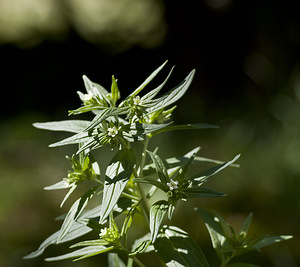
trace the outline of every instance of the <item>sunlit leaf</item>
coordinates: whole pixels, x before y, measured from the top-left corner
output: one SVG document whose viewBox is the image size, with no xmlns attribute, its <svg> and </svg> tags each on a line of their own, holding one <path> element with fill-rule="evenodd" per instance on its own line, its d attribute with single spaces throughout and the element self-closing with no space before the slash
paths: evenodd
<svg viewBox="0 0 300 267">
<path fill-rule="evenodd" d="M 64 131 L 76 133 L 82 132 L 91 122 L 90 121 L 82 120 L 66 120 L 64 121 L 60 121 L 37 123 L 33 123 L 33 126 L 40 129 L 55 131 Z"/>
<path fill-rule="evenodd" d="M 163 162 L 158 155 L 150 151 L 147 151 L 147 152 L 150 156 L 155 166 L 156 170 L 157 173 L 159 178 L 160 178 L 161 182 L 165 184 L 170 181 L 170 179 L 168 175 L 167 169 Z"/>
<path fill-rule="evenodd" d="M 79 217 L 81 213 L 84 209 L 88 202 L 92 197 L 96 191 L 98 187 L 98 186 L 93 188 L 88 191 L 81 197 L 77 200 L 74 203 L 67 214 L 65 218 L 62 226 L 60 231 L 60 235 L 57 241 L 59 243 L 68 232 L 74 223 Z"/>
<path fill-rule="evenodd" d="M 116 204 L 128 181 L 132 174 L 135 163 L 135 158 L 134 151 L 130 149 L 131 150 L 122 150 L 118 151 L 114 158 L 112 160 L 106 170 L 105 176 L 105 180 L 102 205 L 100 221 L 101 222 L 106 219 L 109 214 Z"/>
<path fill-rule="evenodd" d="M 124 263 L 116 253 L 108 253 L 108 267 L 126 267 L 126 265 Z"/>
<path fill-rule="evenodd" d="M 185 79 L 184 81 L 177 86 L 161 97 L 159 103 L 151 107 L 146 109 L 148 113 L 151 113 L 155 111 L 166 107 L 172 104 L 178 100 L 182 97 L 189 87 L 192 81 L 194 76 L 195 70 L 193 70 Z"/>
<path fill-rule="evenodd" d="M 88 246 L 90 247 L 85 247 L 63 255 L 54 257 L 46 258 L 45 261 L 56 261 L 74 258 L 78 258 L 75 260 L 78 260 L 93 256 L 103 253 L 104 253 L 113 249 L 113 246 L 106 248 L 108 247 L 102 246 Z"/>
<path fill-rule="evenodd" d="M 179 267 L 177 266 L 192 267 L 198 266 L 205 267 L 209 267 L 209 265 L 204 254 L 201 249 L 198 245 L 187 233 L 182 230 L 178 228 L 173 226 L 164 227 L 163 232 L 158 236 L 154 245 L 157 251 L 161 258 L 168 267 Z"/>
<path fill-rule="evenodd" d="M 150 225 L 151 241 L 153 244 L 155 241 L 157 236 L 160 229 L 161 224 L 167 212 L 169 207 L 169 203 L 168 202 L 164 200 L 160 200 L 153 204 L 150 209 L 150 217 L 149 221 Z"/>
<path fill-rule="evenodd" d="M 293 236 L 289 235 L 281 235 L 279 236 L 265 237 L 250 247 L 253 247 L 255 249 L 259 249 L 272 244 L 276 243 L 293 238 Z"/>
<path fill-rule="evenodd" d="M 134 90 L 135 91 L 131 93 L 127 98 L 134 96 L 136 96 L 150 81 L 160 72 L 162 68 L 166 65 L 167 61 L 166 61 L 152 73 L 138 88 Z"/>
</svg>

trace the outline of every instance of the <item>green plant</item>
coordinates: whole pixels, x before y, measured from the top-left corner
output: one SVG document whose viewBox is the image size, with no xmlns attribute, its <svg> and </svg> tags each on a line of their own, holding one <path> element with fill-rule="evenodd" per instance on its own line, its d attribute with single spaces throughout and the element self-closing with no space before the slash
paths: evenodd
<svg viewBox="0 0 300 267">
<path fill-rule="evenodd" d="M 95 239 L 77 242 L 70 247 L 76 250 L 63 255 L 45 259 L 51 261 L 73 258 L 78 260 L 104 253 L 108 253 L 109 266 L 124 266 L 124 258 L 127 262 L 127 266 L 146 266 L 137 257 L 143 253 L 158 253 L 162 266 L 209 266 L 206 257 L 196 242 L 183 230 L 170 224 L 177 203 L 191 198 L 208 197 L 220 197 L 224 194 L 204 186 L 210 178 L 228 166 L 237 166 L 235 162 L 239 155 L 227 163 L 196 156 L 200 148 L 196 148 L 182 156 L 161 159 L 157 148 L 152 151 L 148 149 L 149 142 L 153 136 L 167 131 L 180 130 L 216 128 L 216 126 L 205 124 L 172 125 L 170 118 L 175 107 L 174 103 L 184 95 L 190 85 L 194 76 L 194 70 L 177 86 L 160 97 L 156 97 L 167 81 L 173 70 L 169 74 L 162 84 L 141 97 L 140 93 L 146 86 L 161 70 L 165 66 L 166 62 L 157 69 L 135 90 L 119 103 L 120 95 L 116 78 L 112 77 L 111 92 L 91 81 L 84 75 L 83 79 L 87 93 L 77 92 L 84 105 L 69 112 L 71 116 L 91 111 L 95 115 L 91 121 L 83 120 L 69 120 L 57 122 L 35 123 L 34 126 L 38 128 L 57 131 L 67 131 L 76 134 L 49 146 L 53 147 L 71 144 L 78 144 L 78 151 L 71 157 L 67 157 L 71 164 L 72 169 L 65 178 L 53 185 L 45 188 L 46 190 L 69 189 L 61 203 L 61 207 L 70 195 L 83 183 L 90 181 L 88 190 L 74 202 L 67 214 L 59 217 L 63 222 L 60 229 L 45 240 L 36 251 L 24 257 L 28 259 L 39 256 L 50 244 L 58 244 L 76 239 L 90 232 L 94 231 Z M 220 259 L 220 266 L 230 266 L 231 258 L 253 250 L 258 250 L 267 245 L 291 238 L 290 236 L 263 237 L 254 240 L 247 235 L 252 216 L 250 213 L 237 235 L 220 215 L 198 208 L 197 210 L 207 226 L 213 245 Z M 148 230 L 146 234 L 133 242 L 129 242 L 128 235 L 131 224 L 138 214 L 142 215 Z M 106 145 L 110 145 L 113 155 L 112 159 L 105 169 L 100 171 L 100 167 L 93 154 L 95 150 L 100 149 Z M 187 174 L 191 163 L 211 162 L 217 165 L 193 175 Z M 96 199 L 96 205 L 91 209 L 86 208 L 92 198 Z M 115 219 L 118 215 L 122 219 L 118 226 Z M 238 266 L 251 266 L 246 263 Z"/>
</svg>

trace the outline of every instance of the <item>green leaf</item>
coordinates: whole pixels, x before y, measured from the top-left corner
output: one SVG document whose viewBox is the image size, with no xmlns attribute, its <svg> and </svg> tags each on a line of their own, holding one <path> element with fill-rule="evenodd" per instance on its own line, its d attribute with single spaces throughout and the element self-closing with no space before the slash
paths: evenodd
<svg viewBox="0 0 300 267">
<path fill-rule="evenodd" d="M 40 129 L 55 131 L 64 131 L 76 133 L 82 132 L 91 122 L 90 121 L 82 120 L 66 120 L 64 121 L 45 122 L 43 123 L 36 122 L 38 123 L 33 123 L 33 126 Z"/>
<path fill-rule="evenodd" d="M 132 179 L 136 182 L 141 183 L 151 184 L 157 187 L 158 188 L 159 188 L 165 192 L 166 192 L 170 189 L 169 188 L 166 184 L 164 184 L 161 182 L 157 180 L 152 179 L 152 178 L 145 177 L 143 178 L 138 178 Z"/>
<path fill-rule="evenodd" d="M 68 259 L 73 258 L 78 258 L 75 260 L 80 260 L 85 258 L 93 256 L 110 251 L 111 250 L 115 247 L 112 246 L 107 248 L 108 247 L 102 246 L 88 246 L 90 247 L 85 247 L 63 255 L 54 257 L 46 258 L 45 261 L 56 261 Z"/>
<path fill-rule="evenodd" d="M 147 150 L 147 152 L 150 156 L 155 166 L 156 170 L 157 173 L 159 178 L 163 184 L 165 184 L 170 181 L 170 179 L 168 175 L 167 169 L 163 162 L 158 155 L 152 152 Z"/>
<path fill-rule="evenodd" d="M 73 144 L 75 144 L 87 142 L 93 140 L 94 140 L 94 138 L 89 136 L 88 132 L 80 132 L 68 138 L 64 139 L 60 141 L 49 145 L 49 147 L 54 147 L 66 145 Z"/>
<path fill-rule="evenodd" d="M 84 209 L 88 202 L 92 197 L 96 191 L 98 187 L 98 186 L 93 188 L 88 191 L 81 197 L 77 200 L 74 203 L 67 214 L 65 218 L 62 226 L 60 231 L 60 235 L 57 241 L 59 243 L 68 232 L 74 223 L 79 217 L 81 213 Z"/>
<path fill-rule="evenodd" d="M 126 267 L 126 266 L 123 261 L 119 258 L 118 254 L 114 253 L 108 253 L 108 267 Z"/>
<path fill-rule="evenodd" d="M 75 239 L 92 231 L 92 229 L 80 223 L 75 222 L 71 227 L 66 235 L 61 239 L 59 243 L 62 243 Z M 59 230 L 44 240 L 37 250 L 22 258 L 27 259 L 29 259 L 37 257 L 41 255 L 47 247 L 53 244 L 57 244 L 57 241 L 60 235 L 60 230 Z"/>
<path fill-rule="evenodd" d="M 243 234 L 241 233 L 247 234 L 252 220 L 253 214 L 254 213 L 250 213 L 247 217 L 243 223 L 241 228 L 240 229 L 239 234 Z"/>
<path fill-rule="evenodd" d="M 131 97 L 136 96 L 150 81 L 160 72 L 162 68 L 166 65 L 167 61 L 166 61 L 152 73 L 139 87 L 126 98 L 127 99 Z"/>
<path fill-rule="evenodd" d="M 128 110 L 128 108 L 124 107 L 125 108 L 113 107 L 108 107 L 110 108 L 105 108 L 98 113 L 93 119 L 89 126 L 87 127 L 86 127 L 85 131 L 88 131 L 94 128 L 106 119 L 111 116 L 116 116 L 124 114 L 126 114 Z"/>
<path fill-rule="evenodd" d="M 116 103 L 120 97 L 120 91 L 119 91 L 117 82 L 114 76 L 112 76 L 111 94 L 112 99 L 114 103 Z"/>
<path fill-rule="evenodd" d="M 197 182 L 197 184 L 201 184 L 205 183 L 208 179 L 216 174 L 225 168 L 229 166 L 237 160 L 240 156 L 241 155 L 237 155 L 233 160 L 226 162 L 217 166 L 211 168 L 204 171 L 199 174 L 195 175 L 189 179 Z"/>
<path fill-rule="evenodd" d="M 109 94 L 107 90 L 105 88 L 98 84 L 93 82 L 85 75 L 83 75 L 84 84 L 86 89 L 87 93 L 94 93 L 93 87 L 94 88 L 95 88 L 104 95 L 108 95 Z"/>
<path fill-rule="evenodd" d="M 293 236 L 289 235 L 281 235 L 279 236 L 265 237 L 250 247 L 260 250 L 259 249 L 272 244 L 287 240 L 293 238 Z"/>
<path fill-rule="evenodd" d="M 48 186 L 44 187 L 44 190 L 50 190 L 65 189 L 72 187 L 72 184 L 69 184 L 68 182 L 61 180 L 63 181 L 60 181 L 50 186 Z"/>
<path fill-rule="evenodd" d="M 201 249 L 198 245 L 187 233 L 182 230 L 178 228 L 173 226 L 163 227 L 163 233 L 158 236 L 156 241 L 154 245 L 159 255 L 164 262 L 168 267 L 176 267 L 180 266 L 191 267 L 199 266 L 204 267 L 209 267 L 209 265 L 204 254 Z"/>
<path fill-rule="evenodd" d="M 152 90 L 146 94 L 141 98 L 141 100 L 146 101 L 148 101 L 154 98 L 160 91 L 164 86 L 168 80 L 171 75 L 172 72 L 174 68 L 173 66 L 167 77 L 161 85 L 160 85 L 156 88 Z"/>
<path fill-rule="evenodd" d="M 140 253 L 146 253 L 154 251 L 154 246 L 149 244 L 151 243 L 151 236 L 149 232 L 147 234 L 140 238 L 135 240 L 132 246 L 132 247 L 131 251 L 129 255 L 134 255 Z"/>
<path fill-rule="evenodd" d="M 210 235 L 211 240 L 212 242 L 213 248 L 217 250 L 217 251 L 221 251 L 220 250 L 226 241 L 224 232 L 219 222 L 219 219 L 215 216 L 209 212 L 203 209 L 199 208 L 197 208 L 197 211 L 201 217 L 204 221 Z"/>
<path fill-rule="evenodd" d="M 226 194 L 219 192 L 209 188 L 199 187 L 191 187 L 193 188 L 188 188 L 183 190 L 186 194 L 187 196 L 185 197 L 190 198 L 207 197 L 221 197 L 226 195 Z"/>
<path fill-rule="evenodd" d="M 135 163 L 135 156 L 134 152 L 131 148 L 130 150 L 121 150 L 117 152 L 117 153 L 109 165 L 106 170 L 105 177 L 106 175 L 103 194 L 102 208 L 101 211 L 100 223 L 106 219 L 109 214 L 116 204 L 128 181 L 132 174 Z"/>
<path fill-rule="evenodd" d="M 154 243 L 157 237 L 158 233 L 160 229 L 160 226 L 167 212 L 169 207 L 169 203 L 168 202 L 164 200 L 160 200 L 153 204 L 150 209 L 150 228 L 151 238 L 151 242 Z"/>
<path fill-rule="evenodd" d="M 156 135 L 156 134 L 168 131 L 183 130 L 190 130 L 205 129 L 216 128 L 220 128 L 217 126 L 201 123 L 197 123 L 199 124 L 193 124 L 175 125 L 165 127 L 162 129 L 154 132 L 152 135 Z"/>
<path fill-rule="evenodd" d="M 155 111 L 166 107 L 172 104 L 181 98 L 187 90 L 190 85 L 192 81 L 194 76 L 195 70 L 194 70 L 190 72 L 190 73 L 185 79 L 182 83 L 177 86 L 161 97 L 159 102 L 155 105 L 151 107 L 146 109 L 148 113 L 151 113 Z"/>
<path fill-rule="evenodd" d="M 145 135 L 156 131 L 168 126 L 171 123 L 165 124 L 155 124 L 137 123 L 130 123 L 132 124 L 127 124 L 123 126 L 122 125 L 121 131 L 123 131 L 123 135 L 125 139 L 131 142 L 133 142 L 139 140 L 144 140 L 141 137 Z"/>
</svg>

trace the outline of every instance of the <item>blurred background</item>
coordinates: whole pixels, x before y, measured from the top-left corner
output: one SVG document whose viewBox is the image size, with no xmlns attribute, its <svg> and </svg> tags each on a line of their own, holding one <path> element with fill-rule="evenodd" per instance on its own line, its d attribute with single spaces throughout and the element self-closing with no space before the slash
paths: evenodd
<svg viewBox="0 0 300 267">
<path fill-rule="evenodd" d="M 289 234 L 294 235 L 294 239 L 263 249 L 263 253 L 253 252 L 240 259 L 264 266 L 300 266 L 299 222 L 300 218 L 300 69 L 299 60 L 300 30 L 299 11 L 296 7 L 297 1 L 246 0 L 242 1 L 228 0 L 171 1 L 167 0 L 9 0 L 0 0 L 0 33 L 1 91 L 2 98 L 0 124 L 0 265 L 7 267 L 30 266 L 106 266 L 106 257 L 99 256 L 74 263 L 67 261 L 50 263 L 44 262 L 43 258 L 66 252 L 69 245 L 49 247 L 42 257 L 26 261 L 21 258 L 36 249 L 45 238 L 60 228 L 60 223 L 53 218 L 67 211 L 72 201 L 67 202 L 64 208 L 60 209 L 59 204 L 65 192 L 43 191 L 43 187 L 55 183 L 66 175 L 69 165 L 64 156 L 75 152 L 75 147 L 47 148 L 48 144 L 65 137 L 62 133 L 42 131 L 32 127 L 32 122 L 68 119 L 68 110 L 77 108 L 81 104 L 75 91 L 84 91 L 82 75 L 86 75 L 93 81 L 110 89 L 111 75 L 116 76 L 123 97 L 140 85 L 147 76 L 167 59 L 169 63 L 155 81 L 149 85 L 149 90 L 163 80 L 171 66 L 176 65 L 173 75 L 166 86 L 165 91 L 182 81 L 192 69 L 196 68 L 196 75 L 188 93 L 179 101 L 173 117 L 174 123 L 192 123 L 201 122 L 219 125 L 220 129 L 163 134 L 153 140 L 153 145 L 162 145 L 160 155 L 169 157 L 183 154 L 197 146 L 201 146 L 200 155 L 226 161 L 241 153 L 240 168 L 228 168 L 213 179 L 208 186 L 228 194 L 225 198 L 189 201 L 179 206 L 174 215 L 174 224 L 189 232 L 203 248 L 213 266 L 218 266 L 207 232 L 200 218 L 192 209 L 197 206 L 217 211 L 237 229 L 250 212 L 255 213 L 251 232 L 253 236 Z M 144 261 L 153 267 L 152 257 L 146 257 Z M 135 228 L 138 234 L 140 225 Z"/>
</svg>

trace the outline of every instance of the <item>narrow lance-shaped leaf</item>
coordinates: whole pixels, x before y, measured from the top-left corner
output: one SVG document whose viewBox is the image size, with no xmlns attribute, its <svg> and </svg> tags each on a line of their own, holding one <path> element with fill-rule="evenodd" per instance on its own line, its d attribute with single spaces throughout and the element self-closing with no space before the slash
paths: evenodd
<svg viewBox="0 0 300 267">
<path fill-rule="evenodd" d="M 162 68 L 166 65 L 167 61 L 166 61 L 152 73 L 138 88 L 127 97 L 127 98 L 137 95 L 151 80 L 160 72 Z"/>
<path fill-rule="evenodd" d="M 170 179 L 168 175 L 166 167 L 158 155 L 150 151 L 147 151 L 147 152 L 150 156 L 154 164 L 158 175 L 162 183 L 166 184 L 166 183 L 170 181 Z"/>
<path fill-rule="evenodd" d="M 173 66 L 167 77 L 162 84 L 158 86 L 158 87 L 152 90 L 143 96 L 141 99 L 145 101 L 153 99 L 159 92 L 164 86 L 171 75 L 172 72 L 174 68 Z"/>
<path fill-rule="evenodd" d="M 64 131 L 76 133 L 82 132 L 91 122 L 90 121 L 82 120 L 66 120 L 64 121 L 42 122 L 33 123 L 33 126 L 40 129 L 55 131 Z"/>
<path fill-rule="evenodd" d="M 154 243 L 155 241 L 157 236 L 160 229 L 160 226 L 167 212 L 169 207 L 169 203 L 168 202 L 164 200 L 160 200 L 152 205 L 150 209 L 150 224 L 151 242 Z"/>
<path fill-rule="evenodd" d="M 154 245 L 159 255 L 164 262 L 168 267 L 176 267 L 180 266 L 191 267 L 199 266 L 204 267 L 210 267 L 205 256 L 201 249 L 195 241 L 184 231 L 178 228 L 173 226 L 163 227 L 163 232 L 158 236 L 156 241 Z"/>
<path fill-rule="evenodd" d="M 100 95 L 104 95 L 105 96 L 109 94 L 107 90 L 102 86 L 98 84 L 93 82 L 85 75 L 83 75 L 84 84 L 86 89 L 87 93 L 93 94 L 94 92 L 93 88 L 96 88 L 100 94 Z"/>
<path fill-rule="evenodd" d="M 263 238 L 255 244 L 251 246 L 252 248 L 256 249 L 260 250 L 259 249 L 272 244 L 276 243 L 293 238 L 293 236 L 289 235 L 283 235 L 279 236 L 265 237 Z"/>
<path fill-rule="evenodd" d="M 64 221 L 60 231 L 60 235 L 57 241 L 59 243 L 68 232 L 76 220 L 77 220 L 81 213 L 84 209 L 88 202 L 97 190 L 98 186 L 91 189 L 87 192 L 80 198 L 74 202 L 74 203 L 70 209 Z"/>
<path fill-rule="evenodd" d="M 240 156 L 241 155 L 237 155 L 233 160 L 226 162 L 217 166 L 211 168 L 202 172 L 191 177 L 190 180 L 193 180 L 197 182 L 197 184 L 201 184 L 205 183 L 208 179 L 222 170 L 227 167 L 234 163 Z"/>
<path fill-rule="evenodd" d="M 100 224 L 106 218 L 114 207 L 117 202 L 127 183 L 132 174 L 135 163 L 135 157 L 134 152 L 131 148 L 130 150 L 119 150 L 107 168 L 103 194 L 102 208 L 101 211 Z"/>
<path fill-rule="evenodd" d="M 111 250 L 115 247 L 111 246 L 111 247 L 100 246 L 87 246 L 89 247 L 85 247 L 63 255 L 54 257 L 46 258 L 45 261 L 56 261 L 74 258 L 78 258 L 74 261 L 79 260 L 93 256 L 110 251 Z"/>
<path fill-rule="evenodd" d="M 112 99 L 115 104 L 120 97 L 120 93 L 119 91 L 117 82 L 114 76 L 112 76 L 111 94 Z"/>
<path fill-rule="evenodd" d="M 164 127 L 164 128 L 159 130 L 152 133 L 152 135 L 156 135 L 156 134 L 169 131 L 186 130 L 195 130 L 215 128 L 220 128 L 217 126 L 203 123 L 199 123 L 197 124 L 191 124 L 175 125 Z"/>
<path fill-rule="evenodd" d="M 225 235 L 221 226 L 218 220 L 218 218 L 209 212 L 203 209 L 199 208 L 197 208 L 197 211 L 203 220 L 204 221 L 209 233 L 213 246 L 217 251 L 218 252 L 223 245 L 226 240 L 225 237 Z"/>
<path fill-rule="evenodd" d="M 147 112 L 150 113 L 154 112 L 155 111 L 166 107 L 172 104 L 178 100 L 182 97 L 189 87 L 192 81 L 194 76 L 195 70 L 194 70 L 190 72 L 190 73 L 185 79 L 182 83 L 177 86 L 161 97 L 159 102 L 155 105 L 149 108 L 147 108 Z"/>
<path fill-rule="evenodd" d="M 240 229 L 239 234 L 243 234 L 241 233 L 247 234 L 252 220 L 253 214 L 254 213 L 250 213 L 247 217 L 243 223 L 241 228 Z"/>
<path fill-rule="evenodd" d="M 209 188 L 199 187 L 199 186 L 197 187 L 187 188 L 183 190 L 186 194 L 186 197 L 189 198 L 210 197 L 221 197 L 226 195 L 226 194 L 219 192 Z"/>
<path fill-rule="evenodd" d="M 103 121 L 106 119 L 111 116 L 115 116 L 119 115 L 126 114 L 127 110 L 127 108 L 120 108 L 114 107 L 110 107 L 102 110 L 96 115 L 88 127 L 86 127 L 85 131 L 88 131 L 94 128 L 98 125 Z"/>
<path fill-rule="evenodd" d="M 126 267 L 126 265 L 124 263 L 116 253 L 109 253 L 108 256 L 108 267 Z"/>
</svg>

